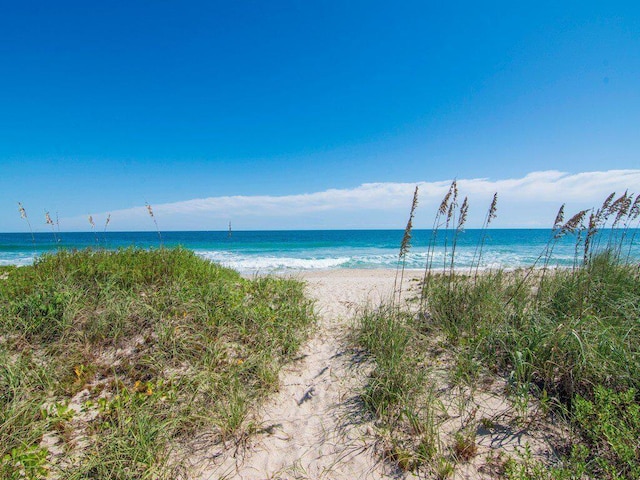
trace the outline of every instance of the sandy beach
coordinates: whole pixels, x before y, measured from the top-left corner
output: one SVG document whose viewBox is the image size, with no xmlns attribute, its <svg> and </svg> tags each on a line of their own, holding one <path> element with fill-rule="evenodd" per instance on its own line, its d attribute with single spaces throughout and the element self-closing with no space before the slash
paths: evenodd
<svg viewBox="0 0 640 480">
<path fill-rule="evenodd" d="M 395 270 L 344 270 L 296 272 L 293 277 L 305 281 L 307 294 L 316 301 L 316 311 L 319 316 L 318 327 L 311 339 L 303 348 L 298 359 L 281 371 L 281 388 L 277 395 L 266 403 L 257 415 L 256 421 L 265 431 L 238 448 L 227 444 L 223 450 L 210 451 L 192 461 L 199 471 L 196 477 L 202 479 L 235 478 L 248 480 L 301 478 L 324 479 L 372 479 L 397 478 L 397 473 L 380 461 L 371 419 L 364 418 L 358 395 L 372 366 L 357 359 L 346 343 L 348 331 L 356 312 L 365 305 L 377 306 L 392 295 L 396 274 Z M 404 272 L 403 295 L 411 295 L 422 272 L 414 270 Z"/>
<path fill-rule="evenodd" d="M 294 362 L 285 367 L 280 373 L 281 389 L 255 413 L 254 421 L 258 427 L 258 435 L 222 445 L 190 457 L 194 479 L 211 480 L 222 478 L 250 480 L 271 479 L 325 479 L 346 480 L 405 479 L 420 478 L 412 472 L 398 469 L 397 465 L 383 460 L 383 446 L 373 418 L 367 414 L 361 402 L 360 395 L 373 366 L 348 344 L 348 335 L 358 312 L 366 306 L 375 307 L 392 298 L 397 271 L 389 269 L 344 269 L 336 270 L 299 272 L 291 276 L 305 282 L 307 295 L 315 300 L 316 311 L 319 317 L 317 328 Z M 451 478 L 470 479 L 490 479 L 494 473 L 482 473 L 487 457 L 499 444 L 499 449 L 509 453 L 529 442 L 537 458 L 548 458 L 550 450 L 548 441 L 549 431 L 522 431 L 516 432 L 485 433 L 477 438 L 479 456 L 458 468 Z M 443 396 L 449 413 L 443 412 L 442 439 L 450 438 L 471 412 L 494 418 L 512 418 L 513 408 L 504 398 L 504 382 L 496 380 L 492 387 L 472 395 L 465 412 L 455 412 L 453 397 Z M 423 270 L 404 271 L 402 290 L 402 303 L 416 297 Z"/>
</svg>

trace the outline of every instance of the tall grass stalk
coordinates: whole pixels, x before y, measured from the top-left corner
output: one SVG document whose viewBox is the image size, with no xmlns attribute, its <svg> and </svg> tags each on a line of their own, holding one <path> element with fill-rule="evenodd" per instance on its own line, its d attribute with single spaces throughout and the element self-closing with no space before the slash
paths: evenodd
<svg viewBox="0 0 640 480">
<path fill-rule="evenodd" d="M 160 241 L 160 245 L 162 248 L 163 244 L 163 240 L 157 221 L 152 208 L 148 201 L 145 205 L 149 215 L 152 219 L 155 225 L 156 229 Z"/>
<path fill-rule="evenodd" d="M 451 197 L 447 211 L 445 223 L 445 236 L 444 243 L 443 266 L 443 274 L 445 274 L 448 266 L 447 257 L 448 246 L 449 232 L 450 225 L 455 225 L 456 214 L 456 210 L 458 206 L 458 189 L 456 179 L 452 183 L 453 193 Z"/>
<path fill-rule="evenodd" d="M 433 265 L 439 229 L 444 226 L 444 222 L 441 220 L 447 213 L 449 209 L 449 203 L 454 190 L 454 181 L 450 186 L 447 192 L 443 198 L 436 213 L 427 250 L 427 256 L 423 278 L 423 286 L 420 298 L 421 309 L 424 310 L 426 299 L 427 298 L 433 270 Z"/>
<path fill-rule="evenodd" d="M 625 226 L 625 232 L 623 236 L 623 240 L 625 238 L 628 231 L 629 227 L 633 225 L 633 222 L 637 220 L 633 233 L 629 242 L 628 251 L 624 261 L 629 262 L 636 235 L 640 227 L 640 220 L 638 220 L 640 216 L 640 194 L 638 194 L 635 199 L 633 204 L 630 210 L 629 216 L 629 220 L 628 225 Z"/>
<path fill-rule="evenodd" d="M 507 306 L 516 298 L 520 291 L 526 284 L 530 276 L 536 271 L 536 267 L 542 258 L 545 258 L 545 261 L 548 265 L 549 250 L 552 244 L 568 234 L 575 234 L 580 230 L 584 229 L 584 219 L 589 210 L 588 208 L 575 214 L 558 229 L 556 234 L 551 237 L 544 249 L 538 256 L 531 266 L 529 266 L 525 275 L 516 282 L 516 287 L 512 294 L 506 301 L 505 306 Z M 541 287 L 544 283 L 544 279 L 547 272 L 544 268 L 540 276 L 541 282 Z M 560 219 L 558 214 L 554 223 L 555 230 L 555 223 Z M 575 252 L 577 252 L 577 239 Z M 561 209 L 564 215 L 564 209 Z M 538 291 L 542 290 L 539 287 Z M 574 258 L 574 264 L 575 260 L 575 253 Z"/>
<path fill-rule="evenodd" d="M 454 233 L 452 245 L 449 280 L 450 284 L 453 280 L 454 274 L 455 259 L 455 255 L 457 244 L 458 238 L 463 230 L 467 217 L 469 205 L 468 202 L 468 198 L 465 196 L 459 212 L 458 218 L 458 222 Z"/>
<path fill-rule="evenodd" d="M 103 236 L 105 244 L 105 247 L 107 244 L 107 238 L 106 236 L 107 228 L 111 220 L 111 214 L 109 213 L 106 218 L 103 231 Z"/>
<path fill-rule="evenodd" d="M 59 240 L 55 230 L 55 225 L 48 211 L 45 210 L 45 220 L 46 224 L 50 225 L 52 232 L 55 244 L 58 245 Z"/>
<path fill-rule="evenodd" d="M 477 245 L 472 258 L 470 270 L 471 272 L 475 263 L 475 269 L 474 278 L 477 278 L 482 258 L 483 249 L 486 241 L 487 230 L 492 220 L 497 217 L 497 205 L 498 195 L 496 191 L 493 196 L 492 201 L 483 222 L 481 230 L 481 237 Z"/>
<path fill-rule="evenodd" d="M 398 265 L 396 269 L 396 274 L 394 282 L 394 299 L 397 291 L 398 306 L 400 304 L 406 263 L 406 256 L 410 249 L 411 234 L 413 225 L 413 220 L 418 203 L 418 195 L 419 189 L 416 185 L 413 195 L 409 218 L 404 231 L 399 253 Z"/>
<path fill-rule="evenodd" d="M 36 252 L 36 247 L 35 238 L 27 213 L 21 202 L 18 202 L 19 212 L 22 220 L 23 218 L 27 223 L 31 237 L 34 254 L 34 257 Z"/>
<path fill-rule="evenodd" d="M 99 242 L 97 235 L 95 231 L 95 223 L 91 214 L 88 215 L 88 220 L 91 227 L 91 231 L 94 237 L 95 242 L 96 242 L 97 245 Z"/>
<path fill-rule="evenodd" d="M 627 214 L 631 205 L 632 199 L 632 195 L 629 195 L 627 190 L 623 195 L 613 202 L 611 206 L 611 213 L 615 215 L 611 227 L 607 244 L 607 249 L 612 251 L 616 249 L 614 232 L 615 233 L 618 226 L 622 220 Z"/>
<path fill-rule="evenodd" d="M 612 204 L 615 196 L 615 192 L 613 192 L 607 196 L 600 207 L 595 212 L 593 218 L 590 218 L 589 225 L 589 229 L 585 243 L 585 247 L 584 262 L 587 262 L 591 251 L 599 251 L 600 249 L 601 236 L 597 235 L 598 231 L 605 230 L 609 216 L 613 213 Z"/>
</svg>

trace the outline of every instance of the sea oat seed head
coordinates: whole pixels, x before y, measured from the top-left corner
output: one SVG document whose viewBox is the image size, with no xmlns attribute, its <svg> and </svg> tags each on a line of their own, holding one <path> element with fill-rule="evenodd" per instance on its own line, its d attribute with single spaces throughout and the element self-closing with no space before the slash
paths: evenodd
<svg viewBox="0 0 640 480">
<path fill-rule="evenodd" d="M 582 210 L 569 219 L 563 226 L 560 233 L 572 233 L 576 231 L 581 224 L 586 214 L 590 210 Z"/>
<path fill-rule="evenodd" d="M 463 226 L 466 221 L 468 210 L 469 205 L 468 204 L 468 199 L 465 195 L 460 211 L 459 219 L 457 229 L 461 231 Z"/>
<path fill-rule="evenodd" d="M 608 211 L 615 196 L 615 191 L 611 193 L 610 193 L 604 201 L 600 209 L 603 213 Z"/>
<path fill-rule="evenodd" d="M 410 213 L 409 219 L 406 226 L 401 244 L 399 256 L 404 257 L 408 251 L 410 247 L 411 234 L 412 226 L 412 221 L 414 217 L 415 211 L 418 204 L 418 186 L 416 186 L 413 197 Z"/>
<path fill-rule="evenodd" d="M 629 218 L 631 221 L 635 220 L 639 215 L 640 217 L 640 194 L 636 195 L 635 199 L 629 211 Z"/>
<path fill-rule="evenodd" d="M 453 184 L 452 184 L 449 189 L 447 193 L 443 199 L 439 207 L 438 212 L 440 215 L 444 215 L 447 213 L 449 200 L 453 192 Z"/>
<path fill-rule="evenodd" d="M 491 220 L 497 217 L 496 213 L 497 209 L 497 202 L 498 196 L 497 192 L 495 192 L 490 207 L 488 214 L 487 225 L 491 222 Z"/>
<path fill-rule="evenodd" d="M 553 227 L 553 231 L 554 231 L 561 227 L 562 223 L 564 219 L 564 214 L 565 204 L 562 204 L 556 216 Z"/>
</svg>

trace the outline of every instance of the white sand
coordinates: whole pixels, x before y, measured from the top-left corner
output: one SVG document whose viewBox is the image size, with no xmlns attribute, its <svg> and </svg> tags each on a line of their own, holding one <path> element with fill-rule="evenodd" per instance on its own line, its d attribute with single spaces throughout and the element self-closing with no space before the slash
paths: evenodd
<svg viewBox="0 0 640 480">
<path fill-rule="evenodd" d="M 393 470 L 390 465 L 382 462 L 372 420 L 366 417 L 358 396 L 365 385 L 371 365 L 357 358 L 346 344 L 346 334 L 359 308 L 368 303 L 375 307 L 392 296 L 396 272 L 392 270 L 333 270 L 300 273 L 294 276 L 307 282 L 307 294 L 316 301 L 316 310 L 320 316 L 317 331 L 302 349 L 300 358 L 282 370 L 280 391 L 257 412 L 256 422 L 263 431 L 239 442 L 232 442 L 190 455 L 189 478 L 212 479 L 331 479 L 340 480 L 418 478 L 410 473 Z M 508 421 L 513 415 L 513 406 L 504 399 L 505 382 L 497 379 L 492 388 L 474 393 L 465 401 L 465 408 L 459 411 L 458 401 L 466 396 L 443 387 L 442 400 L 446 408 L 440 425 L 442 437 L 448 444 L 469 415 L 493 419 L 496 423 L 495 431 L 477 433 L 478 456 L 469 463 L 458 465 L 452 479 L 492 479 L 495 472 L 485 470 L 487 457 L 496 448 L 507 453 L 530 442 L 536 458 L 549 460 L 550 450 L 547 432 L 537 428 L 512 430 Z M 416 295 L 417 280 L 422 278 L 421 271 L 409 271 L 404 274 L 403 297 L 410 298 Z"/>
<path fill-rule="evenodd" d="M 399 478 L 380 461 L 375 451 L 375 440 L 370 421 L 363 418 L 358 395 L 365 383 L 368 366 L 354 360 L 345 343 L 346 330 L 357 308 L 369 302 L 375 305 L 390 297 L 394 288 L 395 270 L 333 270 L 302 273 L 294 276 L 307 282 L 307 294 L 316 301 L 316 310 L 320 316 L 318 329 L 302 350 L 300 359 L 281 371 L 281 389 L 259 414 L 259 423 L 270 432 L 258 435 L 240 448 L 228 448 L 200 457 L 200 470 L 198 478 L 279 479 L 307 478 L 314 479 L 366 479 Z M 404 293 L 421 276 L 421 272 L 411 271 L 404 274 Z"/>
</svg>

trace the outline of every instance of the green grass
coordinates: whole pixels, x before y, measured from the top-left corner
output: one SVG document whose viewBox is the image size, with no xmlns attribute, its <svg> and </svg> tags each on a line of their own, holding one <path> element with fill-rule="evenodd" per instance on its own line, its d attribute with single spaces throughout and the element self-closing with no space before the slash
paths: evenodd
<svg viewBox="0 0 640 480">
<path fill-rule="evenodd" d="M 492 372 L 507 378 L 513 391 L 526 401 L 528 395 L 543 401 L 565 416 L 589 454 L 578 461 L 575 455 L 565 458 L 566 468 L 546 471 L 550 478 L 562 478 L 582 470 L 594 478 L 638 478 L 640 459 L 640 420 L 637 409 L 640 379 L 640 277 L 637 266 L 619 262 L 611 255 L 605 253 L 595 257 L 581 269 L 556 271 L 541 284 L 539 274 L 524 280 L 523 274 L 506 275 L 502 272 L 484 275 L 475 282 L 460 277 L 451 284 L 442 281 L 433 286 L 430 301 L 431 319 L 422 326 L 427 331 L 441 331 L 459 356 L 470 355 Z"/>
<path fill-rule="evenodd" d="M 407 431 L 407 422 L 395 411 L 407 407 L 415 417 L 434 406 L 433 379 L 415 374 L 433 361 L 434 352 L 445 351 L 448 385 L 479 389 L 481 377 L 487 375 L 507 379 L 506 395 L 523 417 L 534 401 L 545 413 L 535 421 L 554 422 L 563 417 L 573 436 L 564 440 L 574 446 L 554 467 L 539 464 L 526 452 L 504 462 L 504 478 L 582 478 L 631 479 L 640 476 L 640 414 L 638 409 L 640 378 L 640 274 L 636 265 L 620 262 L 613 256 L 605 253 L 594 257 L 583 267 L 572 270 L 558 270 L 543 277 L 540 271 L 490 272 L 474 278 L 467 275 L 436 275 L 431 278 L 426 312 L 413 313 L 385 308 L 360 316 L 356 336 L 358 342 L 375 360 L 375 369 L 363 394 L 366 404 L 382 425 L 397 437 Z M 442 447 L 438 453 L 439 458 L 460 460 L 476 450 L 469 440 L 475 430 L 468 428 L 456 433 L 452 445 Z M 430 469 L 427 461 L 413 468 Z"/>
<path fill-rule="evenodd" d="M 267 278 L 245 279 L 233 271 L 204 260 L 183 249 L 134 250 L 100 251 L 61 252 L 40 258 L 32 267 L 2 268 L 4 279 L 0 280 L 0 478 L 40 478 L 46 471 L 65 478 L 174 478 L 181 446 L 197 431 L 215 431 L 219 440 L 253 428 L 248 420 L 251 408 L 278 387 L 278 372 L 281 365 L 292 357 L 306 337 L 314 319 L 311 302 L 304 298 L 302 283 L 287 279 Z M 56 439 L 57 454 L 41 444 L 43 437 Z M 76 404 L 67 406 L 73 398 Z"/>
<path fill-rule="evenodd" d="M 531 267 L 513 272 L 493 271 L 479 273 L 485 236 L 483 232 L 467 275 L 455 268 L 455 244 L 466 217 L 466 199 L 458 210 L 458 190 L 455 180 L 439 207 L 427 252 L 428 258 L 417 305 L 401 308 L 399 301 L 359 316 L 354 335 L 357 345 L 368 353 L 375 366 L 361 398 L 376 420 L 382 438 L 392 438 L 382 455 L 404 469 L 418 470 L 438 479 L 453 475 L 457 464 L 468 462 L 478 454 L 476 435 L 495 426 L 494 419 L 477 415 L 482 406 L 474 401 L 474 395 L 496 395 L 496 384 L 513 414 L 506 428 L 525 431 L 537 422 L 539 428 L 556 424 L 564 436 L 555 434 L 552 447 L 560 454 L 556 461 L 539 461 L 528 444 L 524 450 L 506 455 L 502 449 L 485 456 L 485 465 L 496 476 L 512 479 L 558 479 L 581 478 L 632 479 L 640 477 L 640 393 L 640 268 L 630 256 L 636 235 L 629 232 L 640 216 L 640 194 L 609 195 L 598 209 L 582 210 L 564 222 L 564 204 L 558 211 L 548 244 Z M 560 238 L 571 235 L 575 236 L 574 268 L 549 270 L 553 250 Z M 445 227 L 445 261 L 440 273 L 433 266 L 438 228 Z M 496 215 L 497 193 L 486 215 L 483 231 Z M 425 430 L 433 448 L 424 450 Z M 448 420 L 453 415 L 459 419 L 454 429 Z M 450 251 L 446 243 L 453 232 Z M 408 250 L 402 242 L 401 257 Z M 411 220 L 417 200 L 414 195 Z"/>
<path fill-rule="evenodd" d="M 498 373 L 514 375 L 517 381 L 531 383 L 568 404 L 576 394 L 592 397 L 595 386 L 600 385 L 619 391 L 640 387 L 640 325 L 638 321 L 640 309 L 640 278 L 636 266 L 618 263 L 604 256 L 577 270 L 560 270 L 547 277 L 541 288 L 535 276 L 524 281 L 523 273 L 510 275 L 500 272 L 483 275 L 474 282 L 459 276 L 453 283 L 439 282 L 433 286 L 430 306 L 431 320 L 424 323 L 424 329 L 441 329 L 452 346 L 474 352 L 474 356 Z"/>
<path fill-rule="evenodd" d="M 436 422 L 430 379 L 421 361 L 424 350 L 428 344 L 427 339 L 416 329 L 411 315 L 392 307 L 384 306 L 377 309 L 368 309 L 359 315 L 354 335 L 354 342 L 366 351 L 376 363 L 362 396 L 365 406 L 376 418 L 383 441 L 382 453 L 384 458 L 393 462 L 405 470 L 413 470 L 433 459 L 439 448 L 438 426 Z"/>
</svg>

